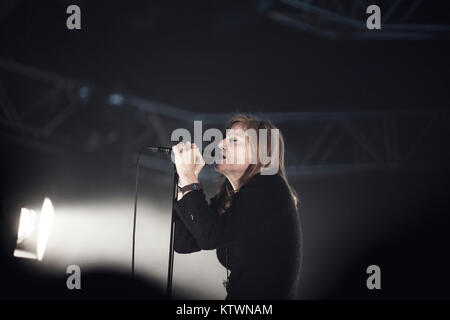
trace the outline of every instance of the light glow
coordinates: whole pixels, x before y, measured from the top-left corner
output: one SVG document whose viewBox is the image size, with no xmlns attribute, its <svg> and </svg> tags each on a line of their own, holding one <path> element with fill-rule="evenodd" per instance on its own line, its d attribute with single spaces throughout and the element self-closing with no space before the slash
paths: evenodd
<svg viewBox="0 0 450 320">
<path fill-rule="evenodd" d="M 34 210 L 23 208 L 22 207 L 20 216 L 16 248 L 14 252 L 14 257 L 42 260 L 44 256 L 52 227 L 54 216 L 54 211 L 51 199 L 45 198 L 40 212 L 39 217 Z"/>
<path fill-rule="evenodd" d="M 21 210 L 19 226 L 17 243 L 22 243 L 26 238 L 30 237 L 36 226 L 36 213 L 32 210 L 30 210 L 26 208 L 22 208 Z"/>
<path fill-rule="evenodd" d="M 45 198 L 41 211 L 37 239 L 37 257 L 40 262 L 44 255 L 47 245 L 51 230 L 53 222 L 54 214 L 54 209 L 51 200 L 47 198 Z"/>
</svg>

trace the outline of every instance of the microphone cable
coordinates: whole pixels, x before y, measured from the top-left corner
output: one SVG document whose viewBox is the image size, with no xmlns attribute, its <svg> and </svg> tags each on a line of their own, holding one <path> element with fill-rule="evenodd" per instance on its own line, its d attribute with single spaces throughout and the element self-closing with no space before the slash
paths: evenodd
<svg viewBox="0 0 450 320">
<path fill-rule="evenodd" d="M 136 164 L 136 178 L 135 187 L 134 208 L 133 221 L 132 242 L 132 258 L 131 275 L 132 279 L 134 279 L 135 267 L 135 251 L 136 233 L 136 229 L 137 207 L 138 194 L 139 186 L 139 174 L 140 158 L 143 151 L 144 150 L 140 150 L 137 157 Z"/>
<path fill-rule="evenodd" d="M 140 159 L 142 154 L 145 150 L 149 150 L 153 152 L 159 152 L 169 155 L 172 149 L 169 147 L 145 147 L 138 152 L 136 163 L 136 175 L 135 188 L 134 207 L 133 220 L 132 243 L 132 255 L 131 276 L 134 280 L 135 268 L 135 254 L 136 232 L 137 207 L 139 187 L 139 177 Z"/>
</svg>

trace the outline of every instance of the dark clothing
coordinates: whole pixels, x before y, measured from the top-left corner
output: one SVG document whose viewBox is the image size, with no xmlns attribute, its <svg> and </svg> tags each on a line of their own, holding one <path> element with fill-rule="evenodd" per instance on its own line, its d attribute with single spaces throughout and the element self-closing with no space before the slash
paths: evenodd
<svg viewBox="0 0 450 320">
<path fill-rule="evenodd" d="M 179 253 L 188 253 L 202 250 L 217 249 L 217 256 L 221 264 L 231 271 L 227 287 L 227 300 L 234 299 L 295 299 L 296 295 L 301 264 L 301 230 L 299 216 L 284 179 L 279 175 L 264 175 L 256 174 L 235 195 L 232 203 L 226 212 L 220 215 L 216 209 L 214 197 L 209 205 L 202 190 L 192 191 L 175 203 L 175 209 L 180 219 L 176 221 L 175 243 L 175 251 Z"/>
</svg>

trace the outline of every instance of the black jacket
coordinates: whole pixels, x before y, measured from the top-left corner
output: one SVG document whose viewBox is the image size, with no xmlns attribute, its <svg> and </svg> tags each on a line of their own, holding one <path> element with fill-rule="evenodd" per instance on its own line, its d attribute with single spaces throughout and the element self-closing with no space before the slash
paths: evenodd
<svg viewBox="0 0 450 320">
<path fill-rule="evenodd" d="M 227 287 L 227 300 L 236 299 L 296 299 L 301 265 L 301 228 L 299 216 L 286 184 L 281 175 L 264 175 L 256 174 L 235 195 L 229 210 L 222 214 L 217 213 L 214 197 L 209 205 L 202 190 L 188 192 L 181 200 L 176 202 L 174 207 L 180 219 L 176 223 L 174 246 L 177 253 L 188 253 L 202 250 L 217 249 L 217 256 L 221 264 L 231 271 Z"/>
</svg>

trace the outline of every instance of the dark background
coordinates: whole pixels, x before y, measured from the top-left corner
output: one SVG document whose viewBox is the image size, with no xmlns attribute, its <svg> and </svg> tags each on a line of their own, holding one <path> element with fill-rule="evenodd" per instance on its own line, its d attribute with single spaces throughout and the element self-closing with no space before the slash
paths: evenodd
<svg viewBox="0 0 450 320">
<path fill-rule="evenodd" d="M 68 91 L 77 93 L 82 83 L 91 88 L 90 100 L 58 129 L 54 136 L 42 138 L 39 132 L 22 132 L 20 125 L 12 126 L 2 122 L 1 149 L 1 190 L 5 264 L 14 245 L 15 225 L 19 208 L 25 204 L 39 201 L 44 193 L 60 197 L 76 197 L 124 193 L 131 196 L 134 184 L 134 164 L 124 162 L 124 152 L 138 151 L 138 146 L 128 147 L 137 127 L 143 128 L 142 114 L 125 104 L 119 108 L 109 105 L 106 97 L 113 92 L 135 96 L 196 113 L 268 112 L 335 112 L 345 115 L 352 111 L 391 112 L 421 110 L 420 116 L 402 117 L 403 141 L 409 141 L 437 110 L 441 112 L 416 150 L 420 165 L 380 166 L 357 170 L 331 171 L 288 175 L 300 195 L 305 247 L 303 281 L 299 297 L 304 299 L 389 298 L 448 298 L 449 238 L 448 156 L 449 42 L 445 36 L 426 40 L 414 38 L 387 40 L 330 39 L 283 25 L 267 17 L 270 10 L 293 10 L 276 1 L 71 1 L 8 1 L 0 5 L 0 58 L 73 80 L 74 86 Z M 9 101 L 20 115 L 52 86 L 7 69 L 0 69 L 1 102 Z M 288 150 L 288 165 L 297 165 L 305 153 L 302 142 L 317 139 L 318 133 L 309 123 L 276 121 L 286 137 Z M 380 265 L 382 273 L 382 291 L 368 291 L 365 285 L 365 268 L 372 264 Z M 79 3 L 82 13 L 82 30 L 70 31 L 65 26 L 67 4 Z M 143 173 L 145 187 L 156 189 L 155 181 L 170 185 L 170 171 L 150 169 Z M 50 103 L 48 108 L 27 118 L 28 123 L 37 128 L 62 105 Z M 448 17 L 446 7 L 425 7 L 421 13 L 428 23 Z M 108 137 L 112 138 L 94 148 L 86 148 L 95 136 Z M 139 147 L 159 143 L 154 133 L 141 141 Z M 163 120 L 169 129 L 181 126 L 179 120 Z M 337 151 L 336 159 L 354 151 L 343 147 Z M 12 276 L 2 287 L 14 286 L 21 281 Z M 57 145 L 62 153 L 47 152 L 49 145 Z M 375 126 L 368 134 L 381 135 L 383 130 Z M 360 128 L 367 129 L 373 122 L 357 122 Z M 48 101 L 60 101 L 65 98 L 53 96 Z"/>
</svg>

